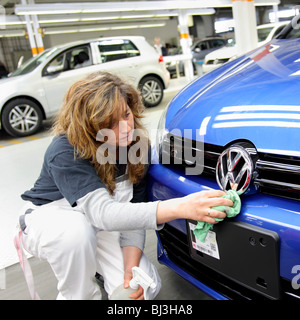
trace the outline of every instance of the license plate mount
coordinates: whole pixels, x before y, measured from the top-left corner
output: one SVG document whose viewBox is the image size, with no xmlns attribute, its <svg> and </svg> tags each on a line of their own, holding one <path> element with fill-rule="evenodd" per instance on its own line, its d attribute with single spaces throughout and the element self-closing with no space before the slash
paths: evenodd
<svg viewBox="0 0 300 320">
<path fill-rule="evenodd" d="M 198 222 L 187 219 L 187 227 L 189 243 L 190 256 L 197 261 L 238 283 L 257 292 L 270 299 L 280 299 L 279 249 L 279 237 L 276 232 L 265 229 L 242 222 L 227 219 L 215 225 L 208 235 L 204 244 L 199 241 L 194 235 L 193 230 Z"/>
</svg>

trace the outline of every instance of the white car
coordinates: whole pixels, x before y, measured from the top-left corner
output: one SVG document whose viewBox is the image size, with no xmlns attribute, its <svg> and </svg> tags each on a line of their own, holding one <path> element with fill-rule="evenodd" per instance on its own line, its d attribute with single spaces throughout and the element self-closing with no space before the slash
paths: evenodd
<svg viewBox="0 0 300 320">
<path fill-rule="evenodd" d="M 71 84 L 90 73 L 100 70 L 105 70 L 127 78 L 141 91 L 144 100 L 145 106 L 150 107 L 158 105 L 163 97 L 163 90 L 167 88 L 169 84 L 170 76 L 161 57 L 156 52 L 154 48 L 142 36 L 132 36 L 128 37 L 114 37 L 89 40 L 72 43 L 48 49 L 31 59 L 11 74 L 8 79 L 0 79 L 0 99 L 1 127 L 9 134 L 15 136 L 28 136 L 39 130 L 43 120 L 53 116 L 61 108 L 64 96 Z"/>
<path fill-rule="evenodd" d="M 206 73 L 215 69 L 220 66 L 224 63 L 231 60 L 235 59 L 238 55 L 236 46 L 234 45 L 234 41 L 230 41 L 228 45 L 220 49 L 214 51 L 210 53 L 205 56 L 204 63 L 202 67 L 203 73 Z M 264 45 L 272 39 L 283 30 L 283 28 L 290 22 L 279 22 L 281 23 L 267 24 L 261 25 L 257 27 L 258 42 L 257 45 L 258 47 Z"/>
</svg>

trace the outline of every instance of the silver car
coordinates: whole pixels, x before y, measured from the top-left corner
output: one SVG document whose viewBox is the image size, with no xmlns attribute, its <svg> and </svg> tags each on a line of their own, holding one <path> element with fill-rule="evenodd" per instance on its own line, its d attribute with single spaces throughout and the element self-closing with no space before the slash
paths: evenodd
<svg viewBox="0 0 300 320">
<path fill-rule="evenodd" d="M 163 61 L 144 37 L 136 36 L 118 37 L 102 38 L 77 42 L 51 48 L 32 58 L 9 76 L 9 78 L 0 80 L 0 99 L 1 127 L 9 134 L 15 136 L 27 136 L 33 134 L 39 130 L 43 120 L 52 116 L 61 108 L 64 95 L 71 84 L 88 74 L 100 70 L 104 70 L 115 73 L 123 77 L 127 77 L 136 87 L 140 89 L 146 106 L 151 107 L 158 105 L 163 97 L 163 90 L 167 88 L 169 84 L 170 76 Z"/>
</svg>

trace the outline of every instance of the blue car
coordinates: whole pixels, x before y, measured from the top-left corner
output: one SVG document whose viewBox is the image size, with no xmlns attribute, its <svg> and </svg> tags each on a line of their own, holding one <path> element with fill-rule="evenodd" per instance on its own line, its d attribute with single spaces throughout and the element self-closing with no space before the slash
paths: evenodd
<svg viewBox="0 0 300 320">
<path fill-rule="evenodd" d="M 181 219 L 167 223 L 163 229 L 157 232 L 158 240 L 158 260 L 213 298 L 218 300 L 239 299 L 300 299 L 300 97 L 300 27 L 297 16 L 277 37 L 267 44 L 195 80 L 178 93 L 168 105 L 161 118 L 155 146 L 153 150 L 153 163 L 149 172 L 149 200 L 163 200 L 209 189 L 236 190 L 240 195 L 242 205 L 240 214 L 217 224 L 208 233 L 204 243 L 194 236 L 193 231 L 197 222 Z"/>
</svg>

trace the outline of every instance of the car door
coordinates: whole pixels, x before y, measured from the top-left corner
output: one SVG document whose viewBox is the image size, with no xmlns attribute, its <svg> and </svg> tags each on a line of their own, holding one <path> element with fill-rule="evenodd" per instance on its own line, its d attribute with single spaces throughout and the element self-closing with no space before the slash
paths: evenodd
<svg viewBox="0 0 300 320">
<path fill-rule="evenodd" d="M 206 40 L 202 40 L 204 41 L 200 41 L 194 46 L 193 53 L 193 59 L 197 61 L 199 61 L 203 60 L 206 54 L 210 52 L 209 42 Z"/>
<path fill-rule="evenodd" d="M 42 72 L 42 82 L 49 108 L 54 112 L 60 109 L 62 105 L 63 99 L 68 89 L 73 83 L 94 71 L 94 67 L 90 44 L 86 44 L 67 49 L 60 53 L 49 62 L 44 68 Z"/>
</svg>

